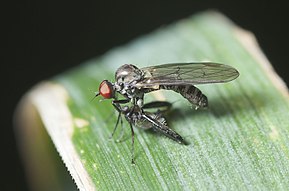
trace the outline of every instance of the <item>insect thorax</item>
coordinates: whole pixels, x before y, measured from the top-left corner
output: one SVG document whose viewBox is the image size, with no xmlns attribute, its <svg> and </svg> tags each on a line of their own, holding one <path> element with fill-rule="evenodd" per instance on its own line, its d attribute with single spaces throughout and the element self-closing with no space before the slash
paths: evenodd
<svg viewBox="0 0 289 191">
<path fill-rule="evenodd" d="M 136 85 L 139 81 L 143 80 L 144 75 L 142 70 L 141 70 L 135 66 L 130 64 L 125 64 L 118 68 L 115 74 L 115 78 L 116 82 L 115 83 L 116 91 L 125 97 L 132 100 L 136 104 L 140 106 L 142 106 L 143 102 L 144 93 L 137 88 L 136 89 L 135 83 Z"/>
<path fill-rule="evenodd" d="M 129 84 L 121 84 L 115 83 L 116 91 L 121 94 L 127 98 L 131 99 L 135 97 L 143 97 L 143 95 L 144 93 L 137 88 Z"/>
<path fill-rule="evenodd" d="M 118 68 L 115 74 L 115 77 L 116 83 L 132 84 L 138 82 L 143 79 L 144 74 L 142 73 L 144 72 L 135 66 L 130 64 L 124 64 L 126 65 L 123 65 L 119 68 Z"/>
</svg>

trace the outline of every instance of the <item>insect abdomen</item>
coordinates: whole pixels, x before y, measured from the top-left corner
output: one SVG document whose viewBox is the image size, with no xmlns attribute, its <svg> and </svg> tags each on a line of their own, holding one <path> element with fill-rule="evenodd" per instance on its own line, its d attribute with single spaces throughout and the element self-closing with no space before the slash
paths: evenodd
<svg viewBox="0 0 289 191">
<path fill-rule="evenodd" d="M 205 108 L 208 106 L 208 102 L 207 97 L 203 94 L 202 93 L 199 89 L 192 85 L 183 86 L 169 85 L 160 85 L 160 89 L 172 90 L 178 93 L 179 93 L 191 103 L 194 105 L 196 105 L 197 109 L 199 107 Z"/>
</svg>

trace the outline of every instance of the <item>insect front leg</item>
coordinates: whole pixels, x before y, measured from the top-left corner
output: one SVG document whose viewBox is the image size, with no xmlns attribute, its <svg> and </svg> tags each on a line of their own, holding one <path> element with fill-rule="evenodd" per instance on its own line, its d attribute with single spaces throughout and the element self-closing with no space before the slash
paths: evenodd
<svg viewBox="0 0 289 191">
<path fill-rule="evenodd" d="M 127 111 L 121 107 L 120 104 L 120 103 L 125 104 L 123 103 L 127 103 L 130 101 L 128 100 L 113 100 L 112 103 L 116 110 L 119 112 L 118 115 L 117 121 L 113 131 L 110 137 L 111 138 L 112 138 L 116 130 L 119 123 L 120 121 L 121 123 L 121 125 L 122 129 L 121 134 L 117 141 L 118 142 L 120 142 L 121 137 L 122 139 L 123 133 L 123 124 L 122 117 L 121 115 Z"/>
<path fill-rule="evenodd" d="M 119 112 L 118 115 L 117 121 L 115 125 L 114 129 L 110 137 L 109 136 L 110 140 L 113 136 L 116 130 L 120 120 L 121 120 L 121 126 L 122 124 L 121 114 L 123 113 Z"/>
<path fill-rule="evenodd" d="M 122 117 L 120 114 L 121 131 L 120 134 L 117 139 L 116 141 L 119 142 L 121 142 L 121 140 L 124 134 L 124 130 Z"/>
<path fill-rule="evenodd" d="M 116 141 L 117 142 L 121 142 L 121 140 L 124 134 L 123 122 L 122 118 L 122 114 L 123 113 L 119 112 L 116 124 L 115 125 L 114 129 L 110 137 L 109 136 L 110 140 L 114 135 L 116 131 L 117 127 L 120 121 L 121 128 L 121 131 Z"/>
<path fill-rule="evenodd" d="M 122 124 L 122 121 L 121 114 L 124 114 L 128 120 L 128 121 L 130 125 L 132 137 L 132 141 L 131 156 L 131 163 L 134 164 L 135 164 L 134 159 L 134 132 L 132 122 L 132 121 L 128 119 L 130 119 L 134 111 L 135 105 L 133 107 L 129 108 L 127 106 L 123 107 L 120 106 L 120 103 L 127 103 L 131 100 L 114 100 L 112 103 L 115 108 L 119 113 L 119 114 L 118 118 L 117 123 L 114 130 L 114 132 L 119 122 L 120 119 Z"/>
<path fill-rule="evenodd" d="M 130 101 L 130 99 L 127 99 L 123 100 L 114 100 L 113 99 L 112 104 L 116 110 L 120 113 L 124 113 L 123 114 L 127 111 L 126 110 L 122 108 L 120 104 L 123 104 L 131 102 Z"/>
</svg>

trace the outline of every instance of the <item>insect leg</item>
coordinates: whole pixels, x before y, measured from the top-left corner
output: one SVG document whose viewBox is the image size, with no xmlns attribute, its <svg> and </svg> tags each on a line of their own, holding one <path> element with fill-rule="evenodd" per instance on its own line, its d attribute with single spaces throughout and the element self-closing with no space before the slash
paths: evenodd
<svg viewBox="0 0 289 191">
<path fill-rule="evenodd" d="M 133 123 L 129 123 L 130 125 L 132 136 L 132 143 L 131 156 L 132 160 L 131 161 L 132 164 L 135 164 L 134 159 L 134 132 L 132 124 Z"/>
<path fill-rule="evenodd" d="M 142 116 L 142 117 L 148 121 L 153 124 L 153 128 L 159 132 L 170 138 L 179 143 L 185 143 L 183 138 L 176 132 L 171 129 L 167 126 L 154 119 L 147 115 L 143 113 Z"/>
<path fill-rule="evenodd" d="M 121 114 L 125 112 L 123 108 L 120 105 L 120 103 L 126 103 L 130 101 L 128 100 L 113 100 L 112 103 L 115 108 L 119 113 L 118 116 L 117 121 L 112 134 L 110 138 L 112 138 L 114 134 L 119 123 L 120 120 L 121 124 L 122 130 L 121 133 L 121 139 L 123 135 L 123 123 Z M 119 138 L 118 141 L 119 143 Z"/>
<path fill-rule="evenodd" d="M 119 142 L 121 142 L 121 140 L 124 134 L 124 130 L 122 117 L 120 114 L 121 131 L 120 134 L 116 141 Z"/>
<path fill-rule="evenodd" d="M 118 112 L 123 113 L 125 112 L 120 105 L 120 104 L 124 104 L 129 102 L 131 100 L 127 99 L 125 100 L 114 100 L 113 99 L 112 104 Z"/>
<path fill-rule="evenodd" d="M 172 105 L 170 102 L 162 101 L 154 101 L 152 102 L 151 102 L 144 104 L 142 108 L 145 109 L 161 108 L 164 108 L 164 111 L 166 111 L 170 109 Z"/>
<path fill-rule="evenodd" d="M 124 99 L 122 100 L 113 100 L 113 103 L 122 104 L 124 104 L 130 102 L 130 99 Z"/>
<path fill-rule="evenodd" d="M 121 118 L 121 124 L 122 126 L 121 112 L 119 112 L 116 124 L 115 125 L 114 129 L 110 137 L 109 136 L 110 140 L 113 136 L 116 130 L 120 120 Z"/>
</svg>

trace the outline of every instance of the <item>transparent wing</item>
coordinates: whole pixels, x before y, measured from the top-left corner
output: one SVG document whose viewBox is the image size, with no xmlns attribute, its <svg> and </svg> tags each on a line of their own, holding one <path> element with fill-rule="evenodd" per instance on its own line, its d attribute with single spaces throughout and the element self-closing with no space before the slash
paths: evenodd
<svg viewBox="0 0 289 191">
<path fill-rule="evenodd" d="M 233 80 L 239 76 L 239 72 L 232 67 L 227 65 L 208 62 L 200 63 L 181 63 L 167 64 L 148 67 L 142 68 L 141 69 L 144 73 L 144 79 L 135 86 L 149 88 L 158 85 L 194 85 L 199 84 L 218 83 L 227 82 Z"/>
</svg>

